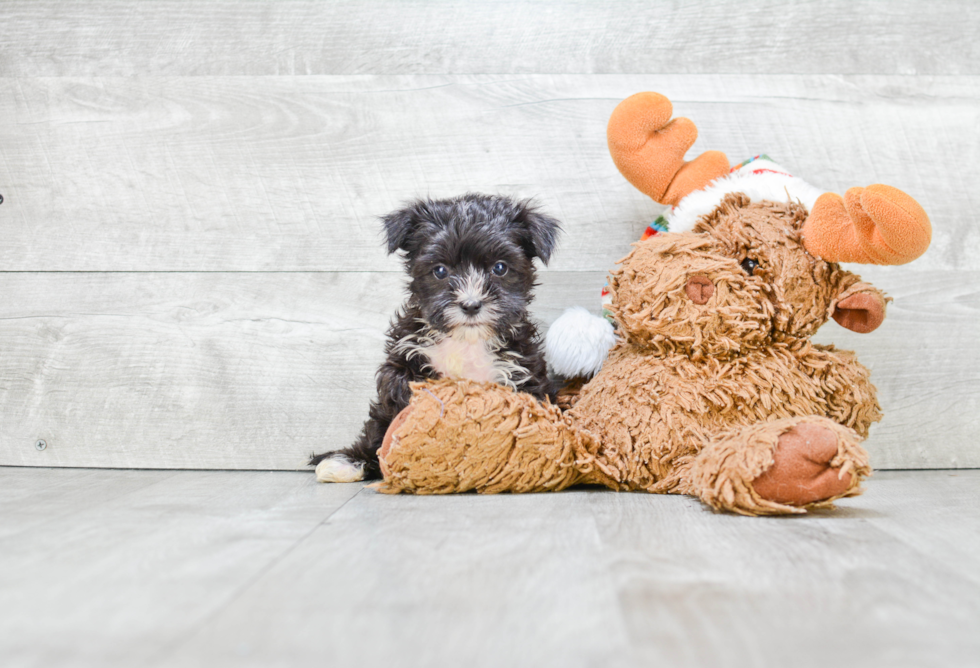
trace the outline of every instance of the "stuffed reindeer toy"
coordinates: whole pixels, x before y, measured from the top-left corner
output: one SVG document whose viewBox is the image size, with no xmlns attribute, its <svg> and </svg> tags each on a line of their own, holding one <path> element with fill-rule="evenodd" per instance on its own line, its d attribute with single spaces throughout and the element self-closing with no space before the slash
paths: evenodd
<svg viewBox="0 0 980 668">
<path fill-rule="evenodd" d="M 446 380 L 415 385 L 412 401 L 389 428 L 379 457 L 385 477 L 379 488 L 389 493 L 516 492 L 559 490 L 578 483 L 600 484 L 612 489 L 694 495 L 712 508 L 750 515 L 797 513 L 860 493 L 860 481 L 871 472 L 862 442 L 881 415 L 869 372 L 852 353 L 812 343 L 811 337 L 830 317 L 854 332 L 871 332 L 883 321 L 887 300 L 880 291 L 837 263 L 903 264 L 921 255 L 929 245 L 932 230 L 924 210 L 907 194 L 883 184 L 848 190 L 844 196 L 821 192 L 762 157 L 731 169 L 724 154 L 709 151 L 686 163 L 683 158 L 698 134 L 689 119 L 674 119 L 669 99 L 654 93 L 641 93 L 621 102 L 611 117 L 607 133 L 614 162 L 629 181 L 656 201 L 673 207 L 645 236 L 610 275 L 608 307 L 616 326 L 613 349 L 600 351 L 601 366 L 595 371 L 588 342 L 610 340 L 600 330 L 613 325 L 562 316 L 548 333 L 550 357 L 565 375 L 592 374 L 567 411 L 495 384 Z"/>
</svg>

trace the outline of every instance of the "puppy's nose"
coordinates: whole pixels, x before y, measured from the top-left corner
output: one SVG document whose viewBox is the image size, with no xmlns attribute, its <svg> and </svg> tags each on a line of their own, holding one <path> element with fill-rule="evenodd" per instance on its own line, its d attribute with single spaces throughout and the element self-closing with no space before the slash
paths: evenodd
<svg viewBox="0 0 980 668">
<path fill-rule="evenodd" d="M 714 284 L 705 276 L 701 275 L 697 275 L 690 278 L 686 286 L 686 292 L 689 298 L 696 304 L 703 305 L 709 300 L 714 291 Z"/>
<path fill-rule="evenodd" d="M 478 300 L 469 300 L 461 303 L 460 307 L 464 313 L 468 316 L 472 316 L 478 313 L 482 307 L 482 302 Z"/>
</svg>

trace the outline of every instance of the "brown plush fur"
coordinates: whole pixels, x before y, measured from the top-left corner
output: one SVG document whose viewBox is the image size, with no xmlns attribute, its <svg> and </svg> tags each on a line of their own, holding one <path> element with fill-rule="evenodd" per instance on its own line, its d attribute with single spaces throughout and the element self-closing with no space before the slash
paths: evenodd
<svg viewBox="0 0 980 668">
<path fill-rule="evenodd" d="M 579 482 L 598 483 L 613 489 L 692 494 L 714 508 L 749 514 L 790 513 L 858 493 L 860 480 L 871 472 L 861 442 L 881 415 L 868 372 L 851 353 L 813 344 L 809 337 L 833 315 L 837 301 L 860 293 L 884 310 L 884 296 L 857 276 L 805 252 L 800 233 L 807 211 L 796 203 L 752 202 L 742 194 L 730 195 L 690 233 L 659 235 L 637 244 L 611 277 L 612 309 L 623 337 L 594 379 L 582 388 L 568 414 L 499 387 L 446 383 L 422 386 L 414 393 L 410 414 L 383 458 L 388 471 L 381 490 L 388 492 L 442 493 L 474 489 L 482 492 L 558 490 Z M 757 494 L 752 482 L 772 469 L 780 450 L 780 440 L 805 423 L 838 445 L 820 465 L 842 481 L 824 499 L 800 494 L 801 503 L 783 503 Z M 692 277 L 705 277 L 714 288 L 704 305 L 696 303 L 686 289 Z M 742 266 L 747 258 L 759 264 L 750 275 Z"/>
<path fill-rule="evenodd" d="M 598 446 L 591 436 L 576 429 L 570 418 L 553 405 L 540 403 L 529 394 L 512 391 L 495 384 L 464 380 L 441 380 L 436 382 L 415 384 L 412 401 L 404 413 L 404 424 L 394 424 L 380 453 L 385 480 L 379 489 L 392 493 L 402 491 L 425 494 L 477 491 L 482 493 L 558 491 L 578 482 L 589 472 Z"/>
</svg>

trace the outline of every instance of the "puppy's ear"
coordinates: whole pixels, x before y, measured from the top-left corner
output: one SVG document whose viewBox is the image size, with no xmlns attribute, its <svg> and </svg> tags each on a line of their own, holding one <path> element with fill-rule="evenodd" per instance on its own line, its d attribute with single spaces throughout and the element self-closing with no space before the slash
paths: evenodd
<svg viewBox="0 0 980 668">
<path fill-rule="evenodd" d="M 426 220 L 429 209 L 429 203 L 424 200 L 417 200 L 404 208 L 385 215 L 382 220 L 387 241 L 387 251 L 390 255 L 398 250 L 410 250 L 412 236 L 421 223 Z"/>
<path fill-rule="evenodd" d="M 540 212 L 528 202 L 523 202 L 515 220 L 522 228 L 522 244 L 529 258 L 539 257 L 546 266 L 557 243 L 561 228 L 559 221 Z"/>
</svg>

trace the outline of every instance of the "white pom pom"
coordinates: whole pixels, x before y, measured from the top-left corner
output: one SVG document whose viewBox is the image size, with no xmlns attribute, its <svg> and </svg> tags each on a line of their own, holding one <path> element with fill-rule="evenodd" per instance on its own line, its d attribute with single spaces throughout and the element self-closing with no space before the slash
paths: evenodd
<svg viewBox="0 0 980 668">
<path fill-rule="evenodd" d="M 583 376 L 591 377 L 599 370 L 606 358 L 610 349 L 616 342 L 616 335 L 612 324 L 604 318 L 593 315 L 583 307 L 572 307 L 564 312 L 548 329 L 545 339 L 545 353 L 548 364 L 555 373 L 567 378 Z"/>
</svg>

